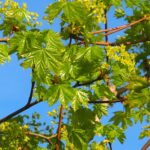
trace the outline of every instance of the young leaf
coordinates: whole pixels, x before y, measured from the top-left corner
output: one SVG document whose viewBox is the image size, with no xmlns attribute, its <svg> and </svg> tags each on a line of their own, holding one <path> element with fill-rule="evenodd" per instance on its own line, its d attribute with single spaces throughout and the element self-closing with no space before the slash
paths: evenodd
<svg viewBox="0 0 150 150">
<path fill-rule="evenodd" d="M 48 6 L 45 12 L 47 15 L 48 13 L 48 18 L 49 22 L 52 22 L 54 18 L 56 18 L 62 10 L 65 3 L 63 2 L 56 2 Z"/>
<path fill-rule="evenodd" d="M 67 106 L 68 104 L 72 104 L 71 105 L 74 110 L 78 109 L 81 105 L 86 106 L 87 106 L 88 100 L 88 94 L 83 91 L 79 89 L 75 89 L 70 86 L 66 84 L 57 84 L 59 85 L 54 85 L 50 86 L 48 94 L 49 95 L 49 99 L 48 101 L 49 105 L 52 105 L 53 104 L 59 99 L 61 103 L 65 106 Z"/>
<path fill-rule="evenodd" d="M 1 64 L 5 63 L 6 59 L 8 62 L 10 59 L 8 52 L 8 49 L 7 45 L 3 44 L 0 44 L 0 64 Z"/>
</svg>

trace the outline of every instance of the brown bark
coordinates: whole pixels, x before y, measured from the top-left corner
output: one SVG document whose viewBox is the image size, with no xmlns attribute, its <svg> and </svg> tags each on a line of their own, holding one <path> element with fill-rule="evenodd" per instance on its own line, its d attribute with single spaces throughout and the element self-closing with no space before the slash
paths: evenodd
<svg viewBox="0 0 150 150">
<path fill-rule="evenodd" d="M 61 105 L 60 110 L 59 116 L 59 120 L 57 132 L 57 137 L 56 146 L 56 150 L 60 150 L 60 144 L 61 134 L 61 130 L 63 117 L 63 105 Z"/>
<path fill-rule="evenodd" d="M 144 145 L 141 150 L 148 150 L 148 147 L 150 147 L 150 138 Z"/>
</svg>

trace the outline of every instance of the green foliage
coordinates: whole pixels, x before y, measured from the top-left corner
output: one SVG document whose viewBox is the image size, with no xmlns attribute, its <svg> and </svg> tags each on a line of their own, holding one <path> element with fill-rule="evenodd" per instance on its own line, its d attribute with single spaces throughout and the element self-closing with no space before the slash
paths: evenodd
<svg viewBox="0 0 150 150">
<path fill-rule="evenodd" d="M 3 36 L 12 35 L 14 31 L 15 32 L 26 30 L 28 26 L 32 27 L 36 27 L 36 24 L 40 24 L 39 23 L 34 21 L 37 19 L 38 15 L 37 13 L 27 11 L 27 6 L 24 2 L 21 8 L 18 3 L 12 0 L 6 0 L 4 4 L 3 2 L 0 6 L 0 17 L 3 18 L 3 22 L 0 25 L 0 30 L 3 30 Z"/>
<path fill-rule="evenodd" d="M 62 73 L 64 77 L 68 79 L 69 78 L 80 81 L 81 82 L 85 82 L 94 79 L 99 75 L 100 69 L 100 64 L 103 60 L 104 58 L 103 49 L 99 48 L 98 46 L 88 47 L 80 47 L 82 48 L 75 46 L 66 49 L 64 60 L 67 60 L 65 64 L 64 65 L 63 71 Z"/>
<path fill-rule="evenodd" d="M 125 129 L 129 126 L 133 126 L 131 125 L 133 124 L 130 116 L 131 116 L 131 115 L 125 112 L 119 111 L 113 113 L 115 114 L 110 120 L 111 123 L 112 121 L 114 125 L 118 126 L 120 123 L 120 126 L 124 129 Z"/>
<path fill-rule="evenodd" d="M 143 129 L 144 130 L 140 133 L 139 138 L 142 139 L 145 137 L 148 137 L 149 139 L 150 135 L 150 126 L 144 126 Z"/>
<path fill-rule="evenodd" d="M 65 106 L 67 106 L 70 102 L 71 104 L 71 105 L 74 110 L 78 109 L 79 105 L 80 107 L 82 103 L 83 106 L 87 106 L 88 98 L 88 94 L 84 91 L 79 89 L 75 89 L 66 84 L 61 84 L 57 85 L 54 85 L 50 86 L 50 88 L 48 92 L 49 97 L 48 101 L 49 105 L 51 105 L 55 103 L 57 99 L 58 100 L 59 99 L 61 103 Z"/>
<path fill-rule="evenodd" d="M 29 121 L 29 116 L 19 116 L 13 119 L 8 122 L 7 122 L 0 124 L 0 148 L 3 149 L 7 150 L 10 149 L 14 150 L 19 149 L 26 148 L 24 149 L 29 149 L 44 150 L 43 148 L 39 146 L 39 142 L 44 142 L 43 139 L 38 138 L 34 138 L 26 133 L 31 132 L 34 132 L 32 131 L 31 131 L 32 125 L 35 129 L 37 126 L 41 126 L 42 124 L 35 123 L 37 120 L 37 113 L 33 114 L 31 121 L 30 119 Z M 40 132 L 39 131 L 39 129 L 36 129 L 36 133 Z M 26 120 L 28 120 L 28 121 L 25 125 Z"/>
<path fill-rule="evenodd" d="M 97 126 L 96 128 L 96 132 L 101 134 L 102 136 L 106 138 L 106 140 L 109 140 L 107 141 L 112 143 L 116 138 L 121 142 L 119 143 L 123 143 L 126 137 L 125 138 L 124 130 L 116 125 L 114 124 L 110 124 L 106 125 L 103 125 L 105 126 L 101 125 Z"/>
<path fill-rule="evenodd" d="M 50 70 L 53 72 L 58 72 L 60 67 L 61 67 L 61 58 L 63 55 L 64 48 L 61 42 L 60 41 L 59 35 L 49 30 L 50 31 L 44 31 L 40 33 L 40 32 L 35 31 L 22 32 L 15 35 L 10 41 L 10 51 L 12 52 L 16 50 L 18 51 L 18 56 L 19 58 L 23 58 L 25 60 L 22 62 L 22 66 L 25 68 L 31 68 L 33 67 L 35 72 L 38 76 L 43 77 L 44 74 L 46 74 L 46 70 Z M 19 41 L 19 42 L 16 41 L 20 40 Z M 48 37 L 51 36 L 50 38 Z"/>
<path fill-rule="evenodd" d="M 94 90 L 95 94 L 96 97 L 101 99 L 105 99 L 106 98 L 110 100 L 112 100 L 116 99 L 116 97 L 114 93 L 112 92 L 111 91 L 108 86 L 101 84 L 103 85 L 98 86 L 94 85 L 92 89 Z M 103 91 L 105 92 L 100 92 Z"/>
<path fill-rule="evenodd" d="M 51 30 L 41 30 L 36 27 L 41 24 L 37 20 L 38 14 L 28 11 L 25 3 L 21 6 L 13 0 L 7 0 L 4 2 L 0 2 L 0 31 L 4 38 L 0 38 L 0 64 L 4 64 L 5 62 L 9 62 L 11 55 L 17 55 L 21 67 L 32 70 L 31 76 L 32 80 L 36 84 L 30 96 L 36 101 L 42 101 L 48 103 L 50 110 L 48 113 L 49 124 L 41 123 L 39 114 L 34 113 L 30 119 L 29 116 L 18 116 L 0 124 L 0 149 L 9 150 L 30 149 L 45 150 L 38 145 L 45 142 L 47 149 L 56 149 L 56 143 L 60 142 L 61 149 L 74 150 L 84 149 L 99 150 L 108 150 L 107 143 L 113 143 L 117 138 L 122 144 L 126 138 L 125 133 L 127 128 L 139 122 L 150 123 L 150 114 L 149 110 L 150 106 L 150 53 L 149 49 L 150 45 L 150 22 L 149 18 L 150 10 L 150 3 L 146 0 L 125 1 L 119 0 L 107 0 L 103 1 L 89 0 L 61 0 L 54 2 L 47 7 L 43 19 L 48 21 L 52 26 L 57 17 L 60 22 L 60 34 Z M 116 23 L 120 17 L 130 24 L 126 26 L 125 34 L 117 39 L 114 39 L 114 43 L 109 43 L 104 41 L 104 37 L 107 39 L 106 35 L 121 29 L 120 27 L 103 32 L 103 26 L 106 26 L 106 14 L 112 8 L 114 9 L 114 17 Z M 145 126 L 139 136 L 140 139 L 150 136 L 149 126 Z M 122 106 L 116 110 L 110 116 L 109 111 L 116 104 L 113 102 L 120 102 Z M 109 122 L 103 124 L 103 116 L 108 118 Z M 60 124 L 60 138 L 56 137 L 58 128 Z M 63 107 L 63 113 L 59 114 L 61 104 Z M 130 9 L 131 15 L 126 14 L 126 9 Z M 25 109 L 30 105 L 27 102 Z M 95 142 L 96 137 L 99 141 Z M 130 26 L 133 21 L 134 25 Z"/>
<path fill-rule="evenodd" d="M 6 60 L 9 61 L 10 59 L 8 52 L 8 47 L 6 45 L 2 44 L 0 44 L 0 64 L 3 64 Z"/>
</svg>

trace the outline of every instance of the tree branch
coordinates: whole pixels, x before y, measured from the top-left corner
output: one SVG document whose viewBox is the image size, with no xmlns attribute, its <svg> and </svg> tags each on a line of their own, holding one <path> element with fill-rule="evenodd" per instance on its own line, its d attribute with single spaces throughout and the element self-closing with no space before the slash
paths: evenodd
<svg viewBox="0 0 150 150">
<path fill-rule="evenodd" d="M 82 83 L 77 82 L 73 87 L 74 88 L 81 86 L 89 85 L 97 81 L 102 80 L 105 75 L 105 73 L 101 72 L 100 73 L 100 74 L 97 78 L 90 81 L 89 81 Z"/>
<path fill-rule="evenodd" d="M 122 45 L 126 45 L 126 46 L 135 44 L 145 42 L 150 41 L 150 40 L 146 39 L 143 39 L 138 41 L 124 42 L 117 42 L 119 43 L 115 42 L 111 43 L 105 42 L 96 42 L 91 44 L 94 44 L 104 46 L 109 46 L 107 45 L 114 46 L 118 46 L 124 44 Z"/>
<path fill-rule="evenodd" d="M 89 101 L 88 102 L 88 103 L 93 104 L 100 104 L 105 103 L 109 104 L 121 102 L 121 103 L 126 100 L 122 98 L 123 99 L 115 100 L 103 100 L 91 101 L 93 100 Z"/>
<path fill-rule="evenodd" d="M 12 113 L 1 119 L 0 118 L 0 123 L 2 123 L 6 121 L 19 114 L 24 111 L 37 104 L 43 101 L 41 100 L 37 101 L 36 101 L 29 104 L 27 104 L 21 108 L 17 110 Z"/>
<path fill-rule="evenodd" d="M 7 43 L 9 39 L 10 41 L 10 38 L 0 38 L 0 42 L 6 42 Z"/>
<path fill-rule="evenodd" d="M 108 30 L 107 32 L 108 28 L 108 23 L 107 14 L 107 10 L 105 10 L 105 16 L 106 20 L 105 27 L 105 42 L 108 43 L 108 34 L 107 36 Z"/>
<path fill-rule="evenodd" d="M 119 31 L 127 28 L 139 23 L 143 21 L 147 20 L 147 17 L 144 17 L 140 19 L 133 22 L 119 27 L 111 31 L 104 35 L 109 35 Z"/>
<path fill-rule="evenodd" d="M 110 150 L 112 150 L 112 144 L 113 143 L 109 142 L 108 143 Z"/>
<path fill-rule="evenodd" d="M 92 44 L 104 46 L 118 46 L 122 45 L 122 44 L 127 46 L 130 45 L 136 44 L 139 43 L 146 42 L 150 41 L 149 39 L 141 39 L 137 41 L 131 41 L 125 42 L 127 41 L 123 42 L 113 42 L 111 43 L 103 41 L 99 42 L 89 43 Z M 79 45 L 86 43 L 84 42 L 86 41 L 83 41 L 79 42 Z"/>
<path fill-rule="evenodd" d="M 33 93 L 35 84 L 34 80 L 31 85 L 30 95 L 29 96 L 28 101 L 26 105 L 30 104 L 32 100 Z"/>
<path fill-rule="evenodd" d="M 57 137 L 56 146 L 56 150 L 60 150 L 60 143 L 61 133 L 61 129 L 63 117 L 63 105 L 61 105 L 60 110 L 59 116 L 59 120 L 57 132 Z"/>
<path fill-rule="evenodd" d="M 95 34 L 96 34 L 104 32 L 108 32 L 109 33 L 104 34 L 106 35 L 110 35 L 111 34 L 119 31 L 132 26 L 141 22 L 147 20 L 147 17 L 144 17 L 131 23 L 120 26 L 118 26 L 114 28 L 110 28 L 102 30 L 92 32 L 90 33 L 94 35 Z M 109 32 L 109 31 L 110 31 L 111 32 Z"/>
<path fill-rule="evenodd" d="M 35 105 L 42 101 L 43 100 L 33 102 L 32 104 L 31 102 L 33 94 L 33 90 L 35 85 L 35 82 L 32 82 L 30 93 L 27 103 L 25 104 L 26 105 L 21 108 L 17 110 L 12 113 L 1 119 L 0 118 L 0 123 L 4 122 L 19 114 L 22 112 Z"/>
<path fill-rule="evenodd" d="M 149 150 L 146 148 L 150 147 L 150 138 L 144 145 L 141 150 Z"/>
<path fill-rule="evenodd" d="M 131 23 L 124 25 L 113 28 L 109 28 L 107 29 L 108 24 L 107 23 L 107 17 L 106 19 L 105 28 L 106 29 L 102 30 L 91 32 L 91 34 L 96 34 L 100 33 L 105 32 L 104 37 L 105 35 L 105 41 L 98 42 L 92 43 L 90 44 L 94 44 L 104 46 L 109 46 L 107 45 L 113 46 L 117 46 L 122 44 L 127 45 L 137 44 L 137 43 L 149 41 L 148 39 L 138 40 L 140 41 L 127 42 L 115 43 L 117 42 L 109 43 L 108 40 L 108 35 L 112 34 L 119 31 L 132 26 L 137 24 L 143 21 L 147 20 L 147 17 L 144 16 L 144 17 Z M 84 44 L 85 42 L 82 38 L 78 38 L 79 39 L 78 40 L 82 41 L 78 44 Z M 73 34 L 73 38 L 77 39 L 77 37 L 74 35 Z"/>
<path fill-rule="evenodd" d="M 108 27 L 108 23 L 107 10 L 105 8 L 105 20 L 106 18 L 105 27 L 105 31 L 106 29 L 105 34 L 107 34 L 108 30 L 107 32 Z M 105 47 L 106 56 L 106 60 L 108 64 L 109 59 L 107 55 L 107 51 Z M 108 35 L 105 35 L 105 42 L 108 43 L 109 43 L 108 39 Z M 109 79 L 107 82 L 107 86 L 109 83 Z"/>
<path fill-rule="evenodd" d="M 42 134 L 30 132 L 31 131 L 27 132 L 24 134 L 31 136 L 33 136 L 37 138 L 41 138 L 49 142 L 49 144 L 51 139 L 56 137 L 58 135 L 56 134 L 50 136 Z"/>
</svg>

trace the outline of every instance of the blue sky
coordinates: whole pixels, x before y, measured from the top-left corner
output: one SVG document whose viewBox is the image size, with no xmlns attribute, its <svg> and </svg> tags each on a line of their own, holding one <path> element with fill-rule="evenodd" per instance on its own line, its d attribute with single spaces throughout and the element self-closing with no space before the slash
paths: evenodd
<svg viewBox="0 0 150 150">
<path fill-rule="evenodd" d="M 3 65 L 0 65 L 0 118 L 4 117 L 5 116 L 26 104 L 30 90 L 31 84 L 31 77 L 30 75 L 31 71 L 30 69 L 26 70 L 19 66 L 19 63 L 16 56 L 12 55 L 10 64 L 9 62 Z M 141 148 L 147 140 L 147 139 L 142 140 L 138 140 L 138 136 L 141 130 L 142 130 L 142 125 L 138 124 L 134 126 L 129 128 L 126 132 L 126 136 L 127 138 L 124 144 L 122 145 L 117 141 L 113 143 L 113 149 L 116 150 L 140 150 Z M 28 4 L 28 8 L 30 11 L 34 11 L 38 13 L 41 20 L 44 13 L 44 11 L 49 3 L 54 1 L 52 0 L 15 0 L 20 3 L 24 2 Z M 48 103 L 40 103 L 40 104 L 31 108 L 24 113 L 30 114 L 35 111 L 40 112 L 43 122 L 45 119 L 48 123 L 49 122 L 49 118 L 47 114 L 47 113 L 50 109 L 47 104 Z M 115 27 L 119 25 L 122 25 L 126 22 L 122 21 L 124 20 L 114 21 L 113 15 L 113 8 L 109 14 L 108 19 L 109 27 Z M 57 22 L 52 26 L 49 25 L 45 20 L 41 28 L 42 29 L 52 29 L 56 31 L 60 30 L 59 29 Z M 118 36 L 124 32 L 119 32 L 109 37 L 109 40 L 112 41 Z M 116 104 L 115 108 L 114 108 L 109 112 L 111 113 L 116 110 L 121 109 L 123 108 L 120 104 Z M 103 120 L 105 123 L 107 119 L 104 118 Z M 132 13 L 129 11 L 128 9 L 128 13 Z"/>
</svg>

